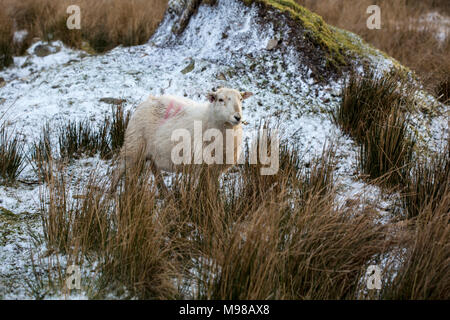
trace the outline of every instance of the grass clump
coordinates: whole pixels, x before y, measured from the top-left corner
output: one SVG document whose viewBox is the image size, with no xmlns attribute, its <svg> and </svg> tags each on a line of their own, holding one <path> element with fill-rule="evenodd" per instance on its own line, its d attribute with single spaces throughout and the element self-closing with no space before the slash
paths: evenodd
<svg viewBox="0 0 450 320">
<path fill-rule="evenodd" d="M 9 183 L 14 182 L 18 177 L 24 168 L 26 158 L 24 151 L 24 146 L 19 136 L 16 134 L 8 132 L 4 124 L 0 124 L 0 178 L 5 181 Z"/>
<path fill-rule="evenodd" d="M 408 133 L 405 116 L 399 110 L 394 110 L 389 116 L 384 124 L 372 125 L 367 133 L 366 140 L 361 144 L 359 160 L 361 170 L 372 179 L 384 177 L 384 182 L 393 186 L 399 185 L 404 183 L 413 158 L 413 150 L 415 142 L 412 134 Z"/>
<path fill-rule="evenodd" d="M 92 123 L 88 120 L 77 122 L 73 122 L 69 121 L 66 125 L 61 126 L 59 134 L 59 150 L 61 159 L 67 160 L 72 159 L 79 159 L 85 156 L 90 157 L 94 156 L 97 152 L 99 148 L 99 135 L 96 131 Z"/>
<path fill-rule="evenodd" d="M 384 177 L 387 184 L 394 186 L 402 183 L 406 176 L 408 168 L 412 161 L 415 139 L 408 129 L 406 111 L 414 109 L 414 90 L 412 86 L 406 83 L 402 75 L 393 72 L 383 75 L 377 75 L 371 72 L 366 76 L 351 75 L 344 88 L 342 102 L 333 116 L 336 123 L 341 127 L 344 132 L 354 138 L 360 145 L 360 169 L 372 179 Z"/>
<path fill-rule="evenodd" d="M 50 135 L 50 126 L 48 122 L 43 128 L 38 142 L 34 142 L 31 149 L 30 162 L 38 176 L 41 180 L 50 173 L 52 162 L 53 157 L 52 150 L 52 145 Z"/>
<path fill-rule="evenodd" d="M 380 293 L 382 299 L 405 300 L 450 300 L 450 244 L 448 240 L 450 236 L 449 214 L 450 208 L 450 194 L 448 190 L 439 198 L 424 205 L 417 216 L 410 220 L 409 230 L 403 231 L 402 242 L 403 249 L 398 254 L 399 265 L 391 264 L 384 273 L 395 277 L 390 281 L 386 281 Z"/>
<path fill-rule="evenodd" d="M 100 154 L 101 158 L 106 159 L 111 158 L 113 154 L 119 152 L 124 142 L 126 129 L 128 125 L 131 115 L 130 111 L 125 112 L 122 105 L 118 105 L 115 109 L 112 110 L 111 117 L 107 116 L 104 120 L 104 123 L 100 130 Z"/>
<path fill-rule="evenodd" d="M 175 278 L 173 269 L 176 262 L 176 247 L 170 243 L 169 232 L 175 226 L 167 217 L 164 210 L 157 211 L 156 190 L 147 183 L 151 171 L 144 168 L 142 160 L 132 175 L 128 175 L 123 187 L 115 197 L 104 193 L 109 178 L 92 171 L 87 183 L 76 197 L 71 197 L 67 176 L 63 168 L 56 173 L 46 177 L 48 188 L 41 198 L 41 210 L 44 229 L 44 240 L 51 251 L 66 254 L 69 260 L 81 265 L 93 259 L 98 262 L 97 270 L 101 270 L 101 274 L 92 284 L 92 298 L 104 297 L 108 292 L 122 292 L 125 287 L 127 291 L 127 297 L 146 299 L 163 299 L 174 298 L 177 292 L 171 280 Z"/>
<path fill-rule="evenodd" d="M 364 76 L 359 76 L 355 74 L 351 74 L 347 80 L 342 95 L 342 101 L 334 117 L 336 123 L 339 124 L 343 131 L 353 137 L 357 142 L 364 142 L 367 133 L 373 125 L 382 124 L 389 116 L 393 110 L 404 110 L 411 107 L 414 103 L 414 90 L 410 85 L 406 84 L 402 75 L 395 72 L 384 74 L 377 74 L 374 72 L 370 72 Z"/>
<path fill-rule="evenodd" d="M 450 142 L 447 142 L 447 146 L 429 160 L 420 160 L 414 163 L 411 169 L 403 191 L 402 204 L 406 217 L 411 218 L 419 216 L 420 212 L 426 209 L 434 211 L 443 200 L 450 193 Z"/>
<path fill-rule="evenodd" d="M 123 144 L 126 129 L 131 115 L 129 111 L 125 112 L 123 106 L 119 105 L 112 111 L 110 115 L 105 116 L 103 123 L 98 127 L 91 120 L 71 121 L 59 127 L 57 134 L 58 134 L 59 159 L 67 161 L 98 155 L 103 159 L 111 159 L 115 153 L 119 151 Z M 35 164 L 35 168 L 42 168 L 52 159 L 52 146 L 50 140 L 50 131 L 48 123 L 43 129 L 39 142 L 34 144 L 32 149 L 31 158 Z"/>
</svg>

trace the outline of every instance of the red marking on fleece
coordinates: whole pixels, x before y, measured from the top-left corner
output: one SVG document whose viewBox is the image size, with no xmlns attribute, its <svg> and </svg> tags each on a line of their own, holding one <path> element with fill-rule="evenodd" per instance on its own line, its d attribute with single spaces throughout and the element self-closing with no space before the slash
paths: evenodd
<svg viewBox="0 0 450 320">
<path fill-rule="evenodd" d="M 173 101 L 170 101 L 170 102 L 167 108 L 163 119 L 162 122 L 163 123 L 170 118 L 176 116 L 181 110 L 183 108 L 182 105 L 179 105 L 175 107 L 175 105 Z"/>
</svg>

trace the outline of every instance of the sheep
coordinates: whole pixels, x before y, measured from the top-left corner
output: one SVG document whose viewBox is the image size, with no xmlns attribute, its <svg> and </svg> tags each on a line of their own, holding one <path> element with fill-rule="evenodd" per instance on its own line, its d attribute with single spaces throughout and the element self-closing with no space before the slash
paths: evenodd
<svg viewBox="0 0 450 320">
<path fill-rule="evenodd" d="M 183 164 L 175 164 L 172 155 L 172 150 L 177 143 L 173 139 L 172 135 L 177 130 L 182 130 L 189 133 L 189 137 L 194 138 L 195 125 L 201 124 L 202 134 L 209 129 L 218 129 L 222 135 L 223 141 L 223 159 L 226 158 L 226 147 L 232 142 L 227 140 L 226 130 L 233 130 L 230 136 L 233 140 L 233 158 L 231 164 L 227 157 L 226 164 L 219 165 L 219 172 L 222 173 L 229 169 L 232 165 L 237 163 L 241 153 L 242 133 L 242 101 L 254 94 L 250 92 L 240 92 L 236 90 L 227 88 L 221 88 L 214 92 L 207 93 L 207 103 L 200 103 L 184 98 L 168 95 L 163 95 L 158 97 L 150 95 L 147 100 L 140 104 L 132 116 L 126 129 L 124 142 L 119 155 L 120 162 L 118 174 L 113 178 L 112 189 L 116 189 L 118 182 L 125 172 L 126 167 L 133 167 L 142 151 L 146 161 L 150 162 L 153 173 L 165 192 L 167 190 L 160 175 L 160 170 L 171 172 L 178 172 L 183 169 Z M 192 150 L 191 155 L 196 151 Z"/>
</svg>

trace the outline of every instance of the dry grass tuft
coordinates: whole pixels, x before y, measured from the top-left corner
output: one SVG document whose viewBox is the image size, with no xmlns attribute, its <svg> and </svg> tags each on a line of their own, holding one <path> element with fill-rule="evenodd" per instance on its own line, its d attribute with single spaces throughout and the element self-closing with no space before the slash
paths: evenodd
<svg viewBox="0 0 450 320">
<path fill-rule="evenodd" d="M 149 170 L 139 168 L 140 175 L 129 176 L 121 193 L 114 197 L 104 193 L 107 177 L 92 173 L 88 182 L 76 197 L 72 197 L 69 189 L 68 178 L 63 168 L 58 173 L 46 177 L 47 192 L 43 193 L 41 205 L 45 239 L 48 247 L 53 251 L 66 254 L 69 260 L 81 265 L 88 259 L 94 257 L 98 261 L 101 275 L 95 284 L 94 296 L 101 297 L 108 290 L 121 290 L 125 287 L 130 296 L 145 299 L 162 299 L 173 298 L 177 292 L 172 280 L 175 276 L 173 268 L 175 249 L 167 240 L 172 223 L 164 216 L 164 210 L 156 210 L 157 206 L 155 189 L 148 185 Z"/>
<path fill-rule="evenodd" d="M 40 180 L 43 181 L 44 177 L 50 174 L 53 156 L 52 151 L 52 147 L 50 133 L 50 127 L 48 123 L 43 126 L 41 134 L 38 142 L 34 142 L 30 152 L 30 163 Z"/>
<path fill-rule="evenodd" d="M 389 276 L 393 277 L 393 281 L 387 281 L 381 292 L 381 299 L 436 300 L 448 300 L 450 296 L 450 242 L 448 241 L 450 234 L 449 214 L 450 210 L 450 193 L 447 188 L 446 193 L 440 198 L 428 203 L 420 212 L 416 218 L 411 220 L 409 230 L 404 233 L 401 244 L 404 249 L 400 250 L 398 259 L 400 266 L 391 265 L 385 272 L 388 276 L 386 279 L 390 279 Z"/>
<path fill-rule="evenodd" d="M 24 145 L 20 136 L 16 132 L 12 132 L 6 128 L 5 123 L 0 123 L 0 179 L 9 183 L 14 182 L 18 177 L 24 168 L 26 158 L 24 150 Z"/>
<path fill-rule="evenodd" d="M 402 204 L 406 217 L 411 218 L 419 216 L 422 211 L 428 208 L 429 210 L 434 211 L 436 208 L 450 192 L 450 142 L 447 142 L 447 146 L 441 149 L 443 150 L 428 160 L 420 160 L 413 164 L 405 183 L 405 187 L 403 191 Z"/>
<path fill-rule="evenodd" d="M 383 177 L 386 184 L 393 186 L 403 183 L 412 162 L 415 139 L 408 129 L 406 112 L 415 108 L 414 101 L 415 91 L 399 74 L 393 73 L 382 75 L 369 74 L 365 76 L 350 75 L 343 93 L 343 99 L 334 116 L 335 122 L 348 134 L 361 144 L 359 160 L 361 170 L 372 179 L 377 179 Z"/>
<path fill-rule="evenodd" d="M 415 141 L 412 134 L 407 131 L 406 118 L 400 110 L 393 110 L 383 124 L 374 123 L 367 132 L 366 140 L 361 145 L 360 150 L 359 161 L 361 170 L 372 179 L 384 178 L 383 181 L 386 185 L 397 186 L 404 183 L 413 160 L 413 152 Z"/>
<path fill-rule="evenodd" d="M 59 157 L 55 157 L 53 150 L 54 146 L 51 142 L 51 132 L 48 122 L 43 128 L 39 141 L 33 144 L 30 155 L 31 163 L 39 177 L 46 176 L 53 160 L 58 160 L 69 161 L 92 156 L 99 155 L 101 159 L 110 159 L 119 151 L 123 144 L 125 132 L 130 118 L 130 111 L 125 112 L 122 105 L 118 105 L 112 110 L 110 115 L 106 115 L 101 126 L 98 127 L 92 122 L 87 119 L 75 122 L 69 122 L 60 126 L 57 130 Z"/>
<path fill-rule="evenodd" d="M 117 105 L 112 111 L 110 116 L 106 116 L 102 127 L 99 132 L 99 136 L 100 154 L 101 158 L 108 159 L 112 157 L 115 153 L 119 152 L 124 142 L 126 129 L 128 125 L 131 115 L 130 111 L 125 112 L 123 106 L 124 105 Z"/>
<path fill-rule="evenodd" d="M 83 157 L 91 157 L 95 155 L 99 149 L 99 136 L 93 124 L 88 120 L 77 122 L 72 122 L 70 121 L 59 129 L 59 146 L 60 158 L 66 160 L 75 159 L 79 159 Z"/>
<path fill-rule="evenodd" d="M 344 132 L 354 137 L 356 141 L 361 142 L 365 140 L 368 131 L 373 124 L 382 124 L 394 110 L 404 111 L 413 106 L 414 102 L 414 89 L 403 79 L 401 74 L 394 72 L 382 75 L 379 75 L 373 72 L 370 72 L 362 77 L 352 73 L 347 80 L 343 93 L 342 102 L 334 117 L 336 122 L 340 125 Z"/>
</svg>

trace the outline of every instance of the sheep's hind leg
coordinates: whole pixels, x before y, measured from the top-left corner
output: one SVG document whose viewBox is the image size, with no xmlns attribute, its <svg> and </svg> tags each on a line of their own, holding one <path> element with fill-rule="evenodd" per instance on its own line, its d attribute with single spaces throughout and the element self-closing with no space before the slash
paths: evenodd
<svg viewBox="0 0 450 320">
<path fill-rule="evenodd" d="M 112 179 L 109 191 L 110 195 L 111 194 L 115 193 L 118 186 L 122 177 L 124 176 L 125 172 L 125 162 L 124 160 L 120 160 L 118 168 L 115 168 L 112 173 Z"/>
<path fill-rule="evenodd" d="M 148 160 L 150 164 L 150 168 L 152 171 L 155 177 L 155 181 L 159 190 L 160 190 L 161 194 L 165 196 L 169 195 L 169 192 L 164 180 L 160 171 L 157 167 L 155 163 L 151 157 L 148 157 L 147 160 Z"/>
</svg>

